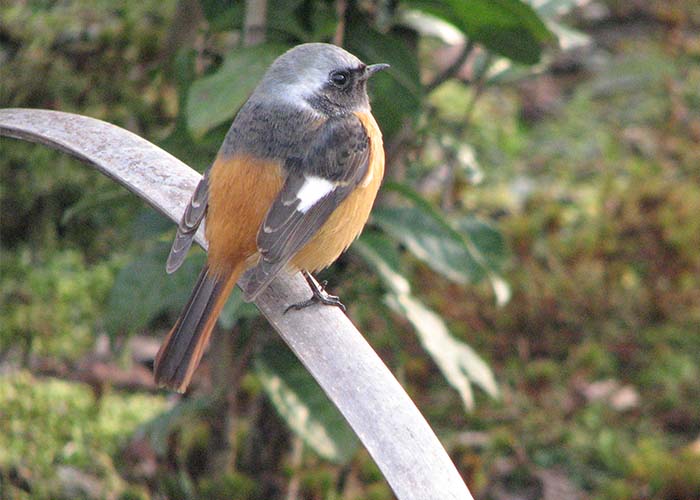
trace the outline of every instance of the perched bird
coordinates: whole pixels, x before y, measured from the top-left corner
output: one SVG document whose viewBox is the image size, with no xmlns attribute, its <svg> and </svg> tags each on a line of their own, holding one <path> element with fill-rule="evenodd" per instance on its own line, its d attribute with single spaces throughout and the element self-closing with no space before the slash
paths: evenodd
<svg viewBox="0 0 700 500">
<path fill-rule="evenodd" d="M 280 272 L 303 272 L 312 289 L 312 299 L 291 307 L 302 308 L 317 302 L 340 305 L 338 298 L 327 294 L 309 274 L 332 264 L 360 233 L 368 218 L 384 173 L 384 154 L 381 132 L 371 113 L 366 87 L 368 78 L 389 66 L 385 64 L 367 65 L 345 50 L 330 44 L 310 43 L 297 46 L 277 58 L 236 116 L 214 161 L 197 186 L 181 220 L 166 266 L 170 274 L 180 267 L 202 221 L 206 218 L 205 231 L 209 246 L 207 261 L 181 314 L 156 356 L 154 372 L 157 383 L 181 391 L 186 389 L 199 362 L 219 314 L 234 286 L 244 272 L 248 271 L 243 296 L 248 301 L 254 301 Z"/>
</svg>

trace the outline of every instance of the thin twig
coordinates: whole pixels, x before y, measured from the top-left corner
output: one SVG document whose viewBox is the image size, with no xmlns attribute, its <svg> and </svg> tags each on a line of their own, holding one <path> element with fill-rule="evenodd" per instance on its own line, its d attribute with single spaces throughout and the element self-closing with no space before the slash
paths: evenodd
<svg viewBox="0 0 700 500">
<path fill-rule="evenodd" d="M 304 444 L 302 440 L 299 436 L 293 436 L 290 457 L 290 466 L 292 470 L 292 476 L 290 479 L 285 500 L 298 500 L 301 488 L 301 484 L 300 469 L 302 464 Z"/>
<path fill-rule="evenodd" d="M 253 46 L 264 42 L 266 37 L 267 0 L 246 0 L 246 11 L 244 23 L 244 31 L 243 42 L 245 46 Z"/>
<path fill-rule="evenodd" d="M 465 114 L 465 118 L 462 123 L 463 123 L 462 128 L 465 129 L 469 127 L 477 101 L 482 94 L 486 87 L 487 82 L 485 77 L 494 58 L 489 54 L 488 54 L 479 73 L 475 75 L 473 85 L 474 89 L 474 93 L 467 107 Z"/>
<path fill-rule="evenodd" d="M 460 54 L 450 66 L 441 73 L 436 76 L 432 81 L 426 85 L 426 93 L 430 92 L 449 79 L 455 76 L 464 64 L 473 50 L 475 46 L 472 40 L 469 40 L 464 46 Z"/>
<path fill-rule="evenodd" d="M 336 0 L 336 13 L 338 21 L 335 32 L 333 38 L 333 43 L 338 46 L 342 46 L 344 39 L 344 34 L 345 30 L 346 22 L 347 0 Z"/>
</svg>

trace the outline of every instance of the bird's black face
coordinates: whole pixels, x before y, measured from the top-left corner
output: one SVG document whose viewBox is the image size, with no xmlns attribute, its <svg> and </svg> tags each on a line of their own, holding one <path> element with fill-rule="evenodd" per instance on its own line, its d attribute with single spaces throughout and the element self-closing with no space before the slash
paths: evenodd
<svg viewBox="0 0 700 500">
<path fill-rule="evenodd" d="M 369 101 L 366 87 L 367 79 L 378 70 L 384 69 L 387 65 L 378 65 L 368 66 L 363 63 L 358 66 L 348 67 L 341 67 L 334 69 L 328 73 L 326 81 L 317 92 L 307 98 L 307 102 L 316 110 L 330 116 L 365 110 L 369 110 Z"/>
</svg>

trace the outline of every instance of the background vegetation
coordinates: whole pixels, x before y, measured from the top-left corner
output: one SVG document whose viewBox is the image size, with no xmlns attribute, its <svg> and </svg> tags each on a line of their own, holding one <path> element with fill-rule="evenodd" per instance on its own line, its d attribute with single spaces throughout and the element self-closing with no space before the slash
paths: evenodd
<svg viewBox="0 0 700 500">
<path fill-rule="evenodd" d="M 700 9 L 696 1 L 472 0 L 414 1 L 268 0 L 266 16 L 253 15 L 263 2 L 157 1 L 33 1 L 0 3 L 0 105 L 61 109 L 105 119 L 142 135 L 202 171 L 210 163 L 236 109 L 273 58 L 286 48 L 305 41 L 335 40 L 369 62 L 390 62 L 393 69 L 372 82 L 373 106 L 384 131 L 389 162 L 386 183 L 367 232 L 324 277 L 343 298 L 351 316 L 427 417 L 478 499 L 700 499 L 700 97 Z M 378 470 L 308 375 L 251 307 L 232 297 L 214 340 L 220 347 L 206 357 L 190 392 L 182 398 L 154 388 L 149 373 L 153 355 L 188 294 L 204 255 L 195 251 L 180 272 L 167 278 L 163 268 L 173 228 L 122 189 L 70 158 L 37 146 L 0 138 L 0 498 L 82 498 L 393 499 Z"/>
</svg>

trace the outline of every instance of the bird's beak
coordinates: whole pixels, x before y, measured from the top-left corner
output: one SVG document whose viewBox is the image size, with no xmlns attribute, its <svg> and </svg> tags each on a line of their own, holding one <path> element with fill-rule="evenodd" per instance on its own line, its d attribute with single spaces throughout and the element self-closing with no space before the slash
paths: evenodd
<svg viewBox="0 0 700 500">
<path fill-rule="evenodd" d="M 378 72 L 386 69 L 390 67 L 390 66 L 391 65 L 382 63 L 380 64 L 375 64 L 367 66 L 363 75 L 365 79 L 369 78 L 373 75 Z"/>
</svg>

